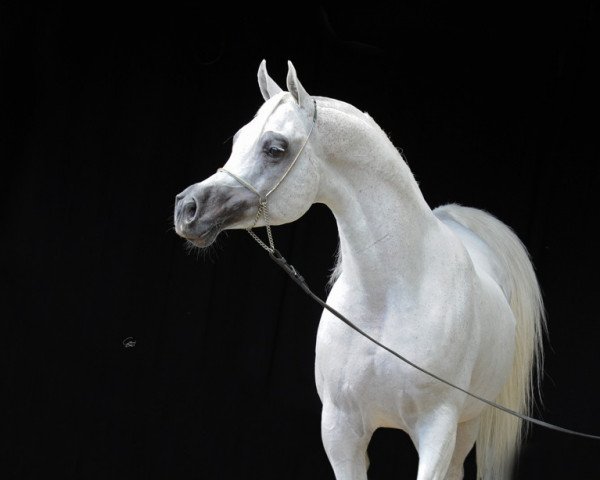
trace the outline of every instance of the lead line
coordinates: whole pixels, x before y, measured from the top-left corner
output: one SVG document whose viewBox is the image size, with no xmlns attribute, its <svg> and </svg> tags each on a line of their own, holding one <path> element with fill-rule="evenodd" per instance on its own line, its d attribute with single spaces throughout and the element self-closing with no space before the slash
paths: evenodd
<svg viewBox="0 0 600 480">
<path fill-rule="evenodd" d="M 293 266 L 289 264 L 283 256 L 274 248 L 272 252 L 267 249 L 274 262 L 280 266 L 305 293 L 321 306 L 326 309 L 351 328 L 378 346 L 382 348 L 409 365 L 427 375 L 478 400 L 486 404 L 523 420 L 543 427 L 552 430 L 572 435 L 596 440 L 600 440 L 600 436 L 580 432 L 564 428 L 520 413 L 470 392 L 430 372 L 414 363 L 372 337 L 349 320 L 343 315 L 328 304 L 315 294 L 312 291 L 304 279 Z"/>
</svg>

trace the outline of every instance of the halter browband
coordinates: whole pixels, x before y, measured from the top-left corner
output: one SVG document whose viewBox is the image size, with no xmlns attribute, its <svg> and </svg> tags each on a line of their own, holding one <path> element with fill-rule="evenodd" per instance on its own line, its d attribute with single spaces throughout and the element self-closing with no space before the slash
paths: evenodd
<svg viewBox="0 0 600 480">
<path fill-rule="evenodd" d="M 246 229 L 249 234 L 266 250 L 270 253 L 275 252 L 275 247 L 270 227 L 268 209 L 268 198 L 280 185 L 290 172 L 299 158 L 307 144 L 312 134 L 317 118 L 317 104 L 313 98 L 313 106 L 314 104 L 312 123 L 308 134 L 293 160 L 282 176 L 268 192 L 263 196 L 253 185 L 243 178 L 232 172 L 224 168 L 219 168 L 216 172 L 224 172 L 233 178 L 243 186 L 258 196 L 259 202 L 257 213 L 252 226 Z M 268 247 L 252 230 L 256 225 L 261 216 L 263 215 L 268 238 L 269 244 Z M 279 102 L 283 100 L 283 96 Z"/>
</svg>

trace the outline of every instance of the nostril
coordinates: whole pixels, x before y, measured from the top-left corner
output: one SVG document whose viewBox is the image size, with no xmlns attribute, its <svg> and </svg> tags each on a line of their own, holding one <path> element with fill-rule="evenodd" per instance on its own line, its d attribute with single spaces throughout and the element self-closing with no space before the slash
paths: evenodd
<svg viewBox="0 0 600 480">
<path fill-rule="evenodd" d="M 190 223 L 194 221 L 196 217 L 197 211 L 197 204 L 195 198 L 183 205 L 182 212 L 182 216 L 185 223 Z"/>
</svg>

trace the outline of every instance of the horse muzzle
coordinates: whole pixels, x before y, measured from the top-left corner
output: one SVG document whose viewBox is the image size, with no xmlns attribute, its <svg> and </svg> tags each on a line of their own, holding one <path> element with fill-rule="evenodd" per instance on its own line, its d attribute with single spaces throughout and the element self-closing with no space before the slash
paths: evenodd
<svg viewBox="0 0 600 480">
<path fill-rule="evenodd" d="M 177 234 L 199 247 L 206 247 L 213 243 L 221 231 L 241 223 L 249 216 L 249 212 L 256 203 L 255 197 L 239 188 L 232 188 L 226 185 L 208 184 L 202 182 L 189 187 L 175 197 L 174 226 Z"/>
</svg>

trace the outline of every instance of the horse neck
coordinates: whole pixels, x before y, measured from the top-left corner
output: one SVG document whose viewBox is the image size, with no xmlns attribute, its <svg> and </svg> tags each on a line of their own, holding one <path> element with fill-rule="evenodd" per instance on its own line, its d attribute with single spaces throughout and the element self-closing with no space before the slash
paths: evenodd
<svg viewBox="0 0 600 480">
<path fill-rule="evenodd" d="M 439 226 L 408 167 L 397 150 L 384 133 L 371 118 L 348 105 L 329 105 L 319 106 L 322 122 L 319 129 L 325 157 L 321 179 L 321 188 L 318 200 L 332 210 L 338 224 L 343 277 L 351 277 L 352 284 L 401 286 L 405 290 L 414 290 L 423 271 L 424 260 L 434 249 L 431 243 L 432 234 Z"/>
</svg>

